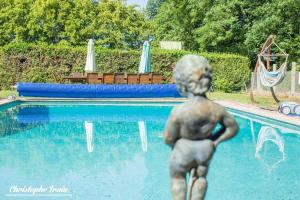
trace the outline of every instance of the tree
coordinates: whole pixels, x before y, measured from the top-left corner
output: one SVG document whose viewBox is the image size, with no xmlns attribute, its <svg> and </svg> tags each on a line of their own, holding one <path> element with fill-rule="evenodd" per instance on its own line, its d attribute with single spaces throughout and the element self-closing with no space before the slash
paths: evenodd
<svg viewBox="0 0 300 200">
<path fill-rule="evenodd" d="M 101 19 L 97 19 L 97 4 L 93 2 L 90 0 L 74 0 L 73 8 L 70 13 L 67 17 L 65 21 L 65 29 L 66 39 L 70 44 L 75 45 L 81 45 L 86 44 L 87 40 L 95 37 L 95 30 L 97 29 L 96 22 Z"/>
<path fill-rule="evenodd" d="M 300 43 L 300 23 L 299 25 L 300 17 L 299 13 L 300 11 L 300 4 L 299 0 L 287 0 L 285 1 L 275 0 L 273 1 L 267 2 L 252 11 L 253 19 L 246 34 L 246 38 L 244 44 L 248 47 L 250 56 L 255 56 L 257 53 L 261 45 L 270 34 L 274 34 L 278 37 L 276 40 L 278 44 L 290 54 L 293 60 L 299 55 Z"/>
<path fill-rule="evenodd" d="M 97 42 L 103 46 L 110 48 L 138 48 L 141 42 L 146 35 L 147 27 L 147 23 L 143 14 L 136 10 L 134 6 L 127 6 L 120 0 L 113 1 L 109 0 L 102 0 L 98 5 L 97 10 L 97 14 L 96 18 L 100 20 L 95 21 L 96 28 L 94 34 Z"/>
<path fill-rule="evenodd" d="M 140 44 L 147 34 L 149 25 L 143 13 L 132 6 L 127 6 L 123 0 L 101 0 L 101 1 L 87 0 L 0 0 L 0 45 L 4 45 L 13 42 L 29 42 L 36 43 L 40 42 L 48 44 L 66 43 L 72 45 L 81 45 L 86 44 L 87 40 L 91 38 L 95 39 L 97 44 L 110 48 L 139 48 Z"/>
<path fill-rule="evenodd" d="M 161 6 L 153 21 L 156 37 L 160 40 L 177 40 L 184 41 L 186 49 L 191 50 L 229 52 L 238 53 L 250 56 L 252 60 L 255 60 L 257 52 L 267 37 L 271 34 L 276 34 L 278 43 L 295 59 L 296 55 L 300 55 L 300 35 L 300 14 L 300 0 L 289 0 L 285 1 L 279 0 L 255 0 L 251 1 L 245 0 L 220 0 L 216 1 L 204 0 L 200 1 L 194 0 L 167 0 Z"/>
<path fill-rule="evenodd" d="M 201 51 L 205 51 L 234 52 L 245 52 L 244 46 L 242 44 L 244 40 L 244 35 L 246 31 L 245 27 L 247 26 L 247 12 L 244 8 L 245 5 L 243 1 L 237 0 L 233 0 L 231 1 L 224 1 L 213 5 L 212 7 L 205 15 L 202 26 L 196 29 L 195 30 L 195 35 L 196 41 L 199 45 Z"/>
<path fill-rule="evenodd" d="M 0 45 L 3 45 L 13 41 L 25 41 L 27 38 L 28 34 L 28 30 L 26 26 L 26 25 L 28 21 L 28 17 L 27 17 L 30 11 L 30 8 L 33 2 L 33 0 L 0 0 Z"/>
<path fill-rule="evenodd" d="M 68 0 L 36 0 L 34 3 L 28 16 L 29 20 L 28 21 L 27 27 L 29 31 L 29 37 L 28 39 L 30 42 L 39 41 L 51 44 L 55 44 L 59 42 L 64 39 L 68 39 L 65 33 L 65 21 L 70 14 L 72 9 L 72 2 Z"/>
<path fill-rule="evenodd" d="M 166 0 L 149 0 L 147 1 L 146 10 L 147 16 L 151 19 L 152 19 L 157 15 L 158 11 L 158 10 L 160 7 Z"/>
<path fill-rule="evenodd" d="M 186 49 L 194 50 L 198 48 L 199 46 L 196 40 L 194 31 L 201 26 L 206 12 L 212 7 L 213 0 L 204 0 L 200 1 L 196 0 L 168 0 L 164 3 L 163 3 L 154 19 L 154 28 L 156 37 L 160 40 L 176 40 L 183 41 Z"/>
</svg>

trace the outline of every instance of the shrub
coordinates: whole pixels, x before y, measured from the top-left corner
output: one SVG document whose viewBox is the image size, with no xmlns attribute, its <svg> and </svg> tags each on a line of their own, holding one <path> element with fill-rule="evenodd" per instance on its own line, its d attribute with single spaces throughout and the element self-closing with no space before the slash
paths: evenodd
<svg viewBox="0 0 300 200">
<path fill-rule="evenodd" d="M 20 44 L 12 44 L 5 46 L 0 49 L 0 88 L 7 88 L 19 81 L 38 82 L 64 82 L 63 77 L 73 72 L 83 72 L 84 70 L 86 55 L 86 47 L 73 47 L 58 45 L 54 46 L 40 45 L 22 43 Z M 248 67 L 249 63 L 248 58 L 239 55 L 231 54 L 207 53 L 197 53 L 209 59 L 214 71 L 213 85 L 216 90 L 221 90 L 227 92 L 242 90 L 244 84 L 248 84 L 250 71 Z M 135 51 L 110 50 L 101 48 L 96 48 L 96 55 L 97 71 L 102 72 L 120 72 L 137 73 L 141 52 Z M 191 52 L 183 51 L 171 51 L 152 49 L 151 54 L 152 71 L 157 72 L 163 75 L 167 83 L 171 80 L 173 67 L 178 59 Z"/>
</svg>

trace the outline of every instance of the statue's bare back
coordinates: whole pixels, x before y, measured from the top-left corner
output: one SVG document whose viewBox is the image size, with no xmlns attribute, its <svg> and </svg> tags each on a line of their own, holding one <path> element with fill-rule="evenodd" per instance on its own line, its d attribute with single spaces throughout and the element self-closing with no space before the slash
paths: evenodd
<svg viewBox="0 0 300 200">
<path fill-rule="evenodd" d="M 185 103 L 175 108 L 174 111 L 175 116 L 178 116 L 175 121 L 180 124 L 180 136 L 183 138 L 187 138 L 193 140 L 197 140 L 206 139 L 211 135 L 213 130 L 218 122 L 220 121 L 222 112 L 220 112 L 220 106 L 206 99 L 195 99 L 197 100 L 192 100 Z M 223 107 L 221 110 L 223 111 Z"/>
</svg>

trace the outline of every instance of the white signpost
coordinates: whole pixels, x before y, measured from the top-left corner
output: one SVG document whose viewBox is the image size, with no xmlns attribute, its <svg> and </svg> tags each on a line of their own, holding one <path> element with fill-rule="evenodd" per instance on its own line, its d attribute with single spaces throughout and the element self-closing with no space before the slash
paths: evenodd
<svg viewBox="0 0 300 200">
<path fill-rule="evenodd" d="M 183 48 L 183 42 L 179 41 L 161 41 L 160 40 L 159 45 L 161 49 L 172 50 L 182 50 Z"/>
</svg>

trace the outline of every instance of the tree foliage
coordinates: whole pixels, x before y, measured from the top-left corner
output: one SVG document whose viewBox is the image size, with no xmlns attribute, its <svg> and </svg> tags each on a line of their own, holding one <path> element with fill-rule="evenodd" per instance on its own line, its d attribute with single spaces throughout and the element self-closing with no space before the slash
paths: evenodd
<svg viewBox="0 0 300 200">
<path fill-rule="evenodd" d="M 148 24 L 143 13 L 139 11 L 133 6 L 128 6 L 121 0 L 102 0 L 98 1 L 86 0 L 0 0 L 0 45 L 4 45 L 13 42 L 28 42 L 52 44 L 63 43 L 74 45 L 78 45 L 85 44 L 88 39 L 92 38 L 96 39 L 98 44 L 110 48 L 136 48 L 146 36 Z"/>
<path fill-rule="evenodd" d="M 214 0 L 204 0 L 200 1 L 196 0 L 168 0 L 164 3 L 163 3 L 154 19 L 154 30 L 156 30 L 155 36 L 160 40 L 180 40 L 184 42 L 185 48 L 192 50 L 196 50 L 200 47 L 196 42 L 196 37 L 195 32 L 196 28 L 200 26 L 203 22 L 204 15 L 210 8 Z"/>
<path fill-rule="evenodd" d="M 278 44 L 291 54 L 293 59 L 300 55 L 300 24 L 298 23 L 300 20 L 300 0 L 268 0 L 264 1 L 260 0 L 220 0 L 216 1 L 210 0 L 167 0 L 160 8 L 153 20 L 153 24 L 156 36 L 161 40 L 179 40 L 184 42 L 186 49 L 192 50 L 211 51 L 240 53 L 250 56 L 254 58 L 262 44 L 269 35 L 273 34 L 277 35 Z"/>
<path fill-rule="evenodd" d="M 300 0 L 201 0 L 148 0 L 145 13 L 132 6 L 127 6 L 125 0 L 0 0 L 0 46 L 15 42 L 20 42 L 54 44 L 63 44 L 73 46 L 86 45 L 87 40 L 93 37 L 96 41 L 96 45 L 107 48 L 135 49 L 140 47 L 143 40 L 151 33 L 155 36 L 154 44 L 161 40 L 171 40 L 184 41 L 184 49 L 194 51 L 223 52 L 237 53 L 249 56 L 254 61 L 259 49 L 268 36 L 272 34 L 277 35 L 277 43 L 289 54 L 292 61 L 300 58 Z"/>
<path fill-rule="evenodd" d="M 158 10 L 160 7 L 165 1 L 166 0 L 148 0 L 147 3 L 146 8 L 147 16 L 151 19 L 157 15 L 158 11 Z"/>
</svg>

